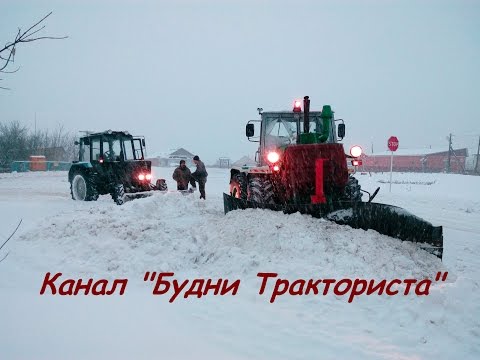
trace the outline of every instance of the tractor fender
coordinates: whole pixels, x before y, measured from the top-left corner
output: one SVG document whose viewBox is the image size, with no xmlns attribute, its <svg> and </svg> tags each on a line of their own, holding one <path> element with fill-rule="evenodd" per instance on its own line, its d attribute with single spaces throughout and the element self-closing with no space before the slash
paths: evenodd
<svg viewBox="0 0 480 360">
<path fill-rule="evenodd" d="M 232 173 L 230 174 L 244 173 L 248 173 L 249 170 L 251 166 L 243 165 L 245 166 L 232 166 L 230 172 Z"/>
<path fill-rule="evenodd" d="M 91 163 L 89 162 L 78 162 L 72 164 L 69 170 L 68 177 L 69 182 L 72 182 L 73 178 L 73 175 L 78 172 L 89 172 L 93 167 Z"/>
<path fill-rule="evenodd" d="M 245 175 L 254 174 L 272 174 L 272 171 L 268 165 L 264 166 L 233 166 L 231 169 L 231 175 L 233 175 L 239 173 L 244 173 Z"/>
</svg>

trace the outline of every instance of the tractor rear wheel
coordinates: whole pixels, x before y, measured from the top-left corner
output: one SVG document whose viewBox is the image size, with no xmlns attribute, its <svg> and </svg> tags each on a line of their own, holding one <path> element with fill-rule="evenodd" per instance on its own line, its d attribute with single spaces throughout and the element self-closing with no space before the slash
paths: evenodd
<svg viewBox="0 0 480 360">
<path fill-rule="evenodd" d="M 125 200 L 125 192 L 124 185 L 122 184 L 116 184 L 114 186 L 112 194 L 111 193 L 112 198 L 117 205 L 120 205 L 124 204 Z"/>
<path fill-rule="evenodd" d="M 232 176 L 232 177 L 230 181 L 230 195 L 233 197 L 243 200 L 247 200 L 247 180 L 245 175 L 241 173 L 237 173 Z"/>
<path fill-rule="evenodd" d="M 275 195 L 273 185 L 270 179 L 266 177 L 255 176 L 250 179 L 249 184 L 249 188 L 248 199 L 254 202 L 266 204 L 275 204 Z"/>
<path fill-rule="evenodd" d="M 83 173 L 75 173 L 70 184 L 71 190 L 71 195 L 73 200 L 84 201 L 95 201 L 98 199 L 99 195 L 95 185 L 95 179 L 93 175 L 89 176 Z"/>
</svg>

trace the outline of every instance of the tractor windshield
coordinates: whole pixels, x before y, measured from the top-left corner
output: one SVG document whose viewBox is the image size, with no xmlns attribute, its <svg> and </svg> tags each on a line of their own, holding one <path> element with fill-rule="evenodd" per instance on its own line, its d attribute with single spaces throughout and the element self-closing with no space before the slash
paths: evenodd
<svg viewBox="0 0 480 360">
<path fill-rule="evenodd" d="M 267 117 L 264 125 L 265 133 L 265 147 L 280 147 L 296 143 L 296 139 L 298 132 L 297 127 L 297 123 L 296 119 L 292 116 L 289 117 L 279 114 L 275 116 L 271 116 Z"/>
<path fill-rule="evenodd" d="M 142 146 L 140 139 L 125 138 L 124 141 L 125 152 L 124 156 L 125 160 L 143 160 L 144 156 Z"/>
<path fill-rule="evenodd" d="M 108 137 L 110 138 L 104 138 L 103 141 L 103 157 L 105 161 L 120 161 L 122 156 L 120 139 L 118 138 Z"/>
<path fill-rule="evenodd" d="M 265 114 L 264 126 L 265 142 L 265 146 L 268 148 L 274 148 L 283 147 L 292 144 L 296 144 L 298 133 L 303 133 L 303 114 L 301 114 L 298 120 L 293 113 L 273 113 L 271 114 Z M 322 133 L 323 126 L 322 125 L 322 119 L 318 116 L 311 114 L 310 117 L 310 126 L 309 133 Z"/>
</svg>

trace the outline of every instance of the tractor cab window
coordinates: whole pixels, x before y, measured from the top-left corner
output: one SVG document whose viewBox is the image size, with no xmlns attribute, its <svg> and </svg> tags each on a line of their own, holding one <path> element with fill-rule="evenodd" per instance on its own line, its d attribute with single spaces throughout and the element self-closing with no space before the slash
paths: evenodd
<svg viewBox="0 0 480 360">
<path fill-rule="evenodd" d="M 310 133 L 324 134 L 323 133 L 324 129 L 323 128 L 323 119 L 319 116 L 310 116 L 309 134 Z M 327 142 L 335 142 L 334 132 L 333 128 L 330 128 L 329 130 Z M 303 116 L 302 116 L 299 124 L 301 133 L 304 133 L 304 127 Z"/>
<path fill-rule="evenodd" d="M 322 133 L 323 127 L 323 123 L 321 118 L 319 117 L 315 117 L 311 116 L 310 119 L 309 133 L 318 133 L 318 134 Z M 300 130 L 303 134 L 304 133 L 303 128 L 304 124 L 303 119 L 303 115 L 300 121 Z"/>
<path fill-rule="evenodd" d="M 100 140 L 99 138 L 95 138 L 90 140 L 91 146 L 92 156 L 91 160 L 96 161 L 98 161 L 101 155 L 100 144 Z"/>
<path fill-rule="evenodd" d="M 116 138 L 105 138 L 103 141 L 103 157 L 105 161 L 120 161 L 121 159 L 121 148 L 120 139 Z"/>
<path fill-rule="evenodd" d="M 86 145 L 82 139 L 80 143 L 79 157 L 79 161 L 91 162 L 90 161 L 90 144 Z"/>
<path fill-rule="evenodd" d="M 273 117 L 267 119 L 265 123 L 265 145 L 268 147 L 280 147 L 296 143 L 297 133 L 297 122 L 293 117 L 287 118 L 278 117 L 278 118 Z"/>
<path fill-rule="evenodd" d="M 124 158 L 126 160 L 134 160 L 135 158 L 134 154 L 133 141 L 130 139 L 125 139 L 124 142 L 124 149 L 125 147 Z"/>
<path fill-rule="evenodd" d="M 144 158 L 144 156 L 142 146 L 140 139 L 136 139 L 132 140 L 134 151 L 135 159 L 139 160 L 143 160 Z"/>
</svg>

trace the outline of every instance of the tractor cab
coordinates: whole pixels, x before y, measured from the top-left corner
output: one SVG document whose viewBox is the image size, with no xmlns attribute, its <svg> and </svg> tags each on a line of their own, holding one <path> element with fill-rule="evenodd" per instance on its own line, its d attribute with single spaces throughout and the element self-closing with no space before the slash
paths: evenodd
<svg viewBox="0 0 480 360">
<path fill-rule="evenodd" d="M 266 112 L 261 114 L 260 152 L 262 165 L 267 155 L 270 151 L 278 150 L 282 152 L 289 146 L 293 145 L 311 143 L 337 143 L 337 138 L 334 129 L 334 122 L 333 118 L 326 121 L 322 120 L 322 112 L 314 112 L 310 113 L 310 127 L 305 132 L 304 121 L 304 114 L 291 112 Z"/>
<path fill-rule="evenodd" d="M 142 137 L 134 137 L 127 132 L 121 131 L 109 131 L 99 133 L 94 133 L 80 138 L 80 141 L 76 143 L 79 145 L 79 162 L 90 162 L 94 163 L 115 162 L 142 160 L 145 158 L 145 139 Z"/>
<path fill-rule="evenodd" d="M 146 153 L 144 137 L 134 136 L 125 131 L 113 131 L 109 130 L 101 133 L 90 133 L 82 137 L 74 144 L 79 145 L 79 154 L 78 161 L 74 161 L 69 172 L 69 181 L 71 185 L 71 192 L 73 200 L 83 200 L 88 201 L 97 199 L 98 195 L 110 194 L 117 204 L 123 204 L 127 198 L 146 197 L 144 193 L 153 190 L 167 191 L 165 179 L 158 179 L 155 185 L 150 182 L 152 178 L 151 169 L 151 161 L 145 160 Z"/>
<path fill-rule="evenodd" d="M 281 169 L 280 162 L 288 148 L 293 148 L 300 145 L 336 144 L 345 137 L 345 125 L 342 119 L 334 119 L 334 113 L 329 105 L 324 105 L 321 111 L 310 111 L 310 101 L 307 95 L 304 99 L 302 112 L 302 102 L 297 99 L 294 103 L 292 111 L 282 111 L 264 112 L 260 107 L 258 110 L 262 120 L 253 120 L 248 123 L 246 129 L 246 135 L 250 141 L 255 141 L 260 143 L 257 153 L 257 160 L 260 166 L 270 166 L 274 172 Z M 260 134 L 252 140 L 255 135 L 255 122 L 260 122 Z M 336 126 L 336 121 L 341 122 Z"/>
</svg>

